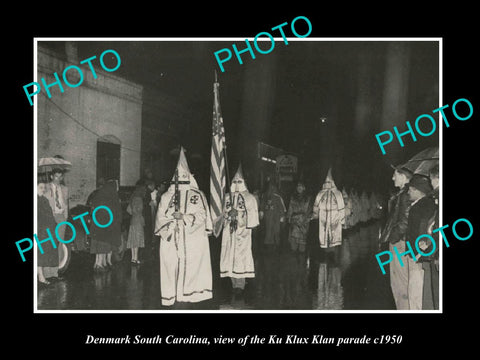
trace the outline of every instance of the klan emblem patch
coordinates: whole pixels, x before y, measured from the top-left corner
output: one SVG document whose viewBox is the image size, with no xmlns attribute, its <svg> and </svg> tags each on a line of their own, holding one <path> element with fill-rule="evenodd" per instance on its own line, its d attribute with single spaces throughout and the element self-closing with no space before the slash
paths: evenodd
<svg viewBox="0 0 480 360">
<path fill-rule="evenodd" d="M 199 199 L 199 196 L 197 195 L 193 195 L 190 199 L 190 203 L 193 204 L 197 204 Z"/>
<path fill-rule="evenodd" d="M 238 204 L 238 208 L 241 209 L 245 209 L 245 203 L 243 199 L 239 199 Z"/>
</svg>

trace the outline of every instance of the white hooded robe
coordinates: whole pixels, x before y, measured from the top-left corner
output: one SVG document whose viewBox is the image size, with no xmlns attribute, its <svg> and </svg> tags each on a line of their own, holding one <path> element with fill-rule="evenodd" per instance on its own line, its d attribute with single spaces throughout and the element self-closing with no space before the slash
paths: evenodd
<svg viewBox="0 0 480 360">
<path fill-rule="evenodd" d="M 185 215 L 183 220 L 175 220 L 173 216 L 175 209 L 174 199 L 175 195 L 175 185 L 171 185 L 168 190 L 161 197 L 155 223 L 155 234 L 160 236 L 160 260 L 161 294 L 162 305 L 169 306 L 177 302 L 198 302 L 212 298 L 212 274 L 208 236 L 212 229 L 212 224 L 208 205 L 205 195 L 199 189 L 194 177 L 190 174 L 184 153 L 182 148 L 177 166 L 179 181 L 187 181 L 191 183 L 179 185 L 180 199 L 180 212 Z"/>
<path fill-rule="evenodd" d="M 342 194 L 336 187 L 331 174 L 331 170 L 329 170 L 324 184 L 321 190 L 316 197 L 313 210 L 314 216 L 319 219 L 319 239 L 321 248 L 328 248 L 341 245 L 342 241 L 342 226 L 345 221 L 345 215 L 344 202 Z"/>
<path fill-rule="evenodd" d="M 225 198 L 224 217 L 224 222 L 220 262 L 220 277 L 243 278 L 251 278 L 255 277 L 254 262 L 252 252 L 252 229 L 259 225 L 258 206 L 257 202 L 254 196 L 248 192 L 240 167 L 232 180 L 230 192 L 232 195 L 233 207 L 237 212 L 237 226 L 235 231 L 231 233 L 231 221 L 228 216 L 228 213 L 232 208 L 230 201 L 230 195 L 226 194 Z M 241 183 L 234 183 L 238 181 Z"/>
</svg>

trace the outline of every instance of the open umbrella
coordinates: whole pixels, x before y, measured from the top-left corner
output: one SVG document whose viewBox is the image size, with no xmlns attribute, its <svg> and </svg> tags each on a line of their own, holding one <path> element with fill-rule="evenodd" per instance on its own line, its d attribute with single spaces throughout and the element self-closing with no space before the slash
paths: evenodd
<svg viewBox="0 0 480 360">
<path fill-rule="evenodd" d="M 50 171 L 54 168 L 59 168 L 63 170 L 67 170 L 71 168 L 72 164 L 70 162 L 63 159 L 59 157 L 50 157 L 46 158 L 40 158 L 38 164 L 39 170 L 46 171 L 44 172 Z"/>
<path fill-rule="evenodd" d="M 407 168 L 415 174 L 421 174 L 419 175 L 429 176 L 429 170 L 439 163 L 439 151 L 438 147 L 430 147 L 420 152 L 413 157 L 400 167 Z"/>
<path fill-rule="evenodd" d="M 71 163 L 58 156 L 53 157 L 40 158 L 38 164 L 38 171 L 40 178 L 44 180 L 44 181 L 48 181 L 48 173 L 50 172 L 55 168 L 59 168 L 65 171 L 69 170 L 72 165 Z"/>
</svg>

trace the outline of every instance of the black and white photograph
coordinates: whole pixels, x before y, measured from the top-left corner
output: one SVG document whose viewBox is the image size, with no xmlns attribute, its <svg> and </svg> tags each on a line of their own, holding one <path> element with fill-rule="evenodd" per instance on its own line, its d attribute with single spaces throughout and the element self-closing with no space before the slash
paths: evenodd
<svg viewBox="0 0 480 360">
<path fill-rule="evenodd" d="M 268 13 L 246 4 L 183 4 L 176 12 L 163 3 L 105 4 L 22 4 L 23 11 L 7 11 L 3 25 L 4 115 L 3 119 L 4 271 L 2 278 L 5 352 L 38 358 L 163 357 L 311 357 L 437 357 L 451 350 L 467 355 L 476 346 L 475 317 L 475 284 L 478 260 L 478 228 L 476 160 L 478 102 L 475 15 L 474 7 L 461 4 L 419 6 L 419 2 L 383 5 L 341 3 L 331 9 L 320 3 L 308 10 L 304 3 L 267 5 Z"/>
<path fill-rule="evenodd" d="M 40 240 L 48 238 L 46 229 L 55 230 L 57 249 L 47 240 L 37 249 L 36 310 L 98 310 L 343 311 L 347 310 L 426 311 L 440 310 L 439 276 L 442 267 L 439 247 L 430 251 L 428 237 L 414 255 L 396 256 L 394 246 L 403 254 L 409 239 L 412 246 L 419 235 L 432 233 L 439 216 L 440 153 L 438 113 L 414 124 L 410 134 L 403 119 L 415 119 L 416 114 L 439 108 L 441 39 L 302 39 L 270 42 L 267 37 L 241 52 L 228 41 L 159 39 L 137 40 L 37 40 L 37 88 L 43 88 L 35 97 L 37 112 L 37 233 Z M 218 67 L 212 54 L 237 53 L 243 64 L 232 59 Z M 254 55 L 255 47 L 264 50 L 270 43 L 271 53 Z M 63 77 L 56 84 L 54 72 Z M 377 260 L 376 253 L 387 252 Z"/>
</svg>

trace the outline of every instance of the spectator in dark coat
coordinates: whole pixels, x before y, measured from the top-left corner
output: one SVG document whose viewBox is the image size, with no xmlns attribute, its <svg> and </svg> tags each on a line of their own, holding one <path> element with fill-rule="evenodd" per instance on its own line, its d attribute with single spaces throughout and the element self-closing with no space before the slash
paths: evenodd
<svg viewBox="0 0 480 360">
<path fill-rule="evenodd" d="M 427 233 L 432 236 L 435 241 L 435 251 L 434 248 L 434 244 L 426 242 L 423 251 L 425 254 L 429 254 L 434 250 L 431 255 L 420 258 L 424 272 L 423 300 L 422 305 L 423 310 L 439 310 L 439 249 L 440 245 L 438 232 L 433 233 L 433 230 L 439 227 L 439 167 L 437 165 L 430 170 L 430 181 L 433 189 L 428 196 L 435 204 L 435 212 L 426 225 Z"/>
<path fill-rule="evenodd" d="M 39 240 L 44 240 L 50 236 L 47 232 L 48 228 L 53 238 L 54 236 L 55 229 L 57 224 L 53 214 L 52 209 L 48 200 L 44 195 L 46 190 L 46 184 L 40 181 L 37 186 L 37 236 Z M 52 242 L 46 242 L 37 247 L 37 267 L 38 282 L 47 285 L 51 282 L 44 277 L 44 268 L 58 268 L 59 263 L 58 248 L 53 246 Z M 40 252 L 40 246 L 43 249 Z"/>
<path fill-rule="evenodd" d="M 396 167 L 392 177 L 395 187 L 400 189 L 395 195 L 390 198 L 388 206 L 388 217 L 384 228 L 381 234 L 380 241 L 381 245 L 389 242 L 389 249 L 392 254 L 395 254 L 393 247 L 394 245 L 401 254 L 405 251 L 405 236 L 407 228 L 408 213 L 411 202 L 407 193 L 409 181 L 413 174 L 407 169 L 400 167 Z M 393 256 L 392 262 L 390 264 L 390 280 L 393 296 L 398 310 L 408 310 L 408 269 L 400 263 L 397 257 Z"/>
<path fill-rule="evenodd" d="M 426 195 L 432 191 L 432 187 L 429 178 L 421 175 L 415 174 L 410 181 L 408 194 L 412 202 L 408 217 L 408 223 L 406 239 L 415 251 L 415 244 L 416 240 L 420 235 L 427 234 L 428 230 L 428 222 L 435 213 L 435 204 L 432 198 Z M 410 310 L 422 310 L 422 299 L 423 293 L 424 271 L 420 261 L 421 257 L 418 253 L 415 261 L 409 252 L 404 262 L 408 269 L 408 301 Z M 420 249 L 423 245 L 420 245 L 420 239 L 419 244 Z"/>
<path fill-rule="evenodd" d="M 113 219 L 111 224 L 107 227 L 102 228 L 93 223 L 91 230 L 91 236 L 92 240 L 90 249 L 91 253 L 97 254 L 94 270 L 103 270 L 107 267 L 112 266 L 111 260 L 112 250 L 117 249 L 121 244 L 121 230 L 122 214 L 120 202 L 118 194 L 116 181 L 110 180 L 105 183 L 91 198 L 91 204 L 94 209 L 100 206 L 107 206 L 113 214 Z M 95 217 L 98 223 L 104 225 L 110 223 L 110 214 L 103 208 L 96 212 Z"/>
<path fill-rule="evenodd" d="M 154 243 L 154 222 L 156 211 L 158 206 L 159 200 L 158 192 L 155 187 L 155 181 L 146 179 L 144 183 L 146 191 L 145 191 L 143 199 L 144 206 L 143 211 L 143 216 L 145 220 L 144 235 L 145 233 L 145 252 L 147 252 L 143 255 L 147 258 L 151 258 L 153 253 Z"/>
</svg>

